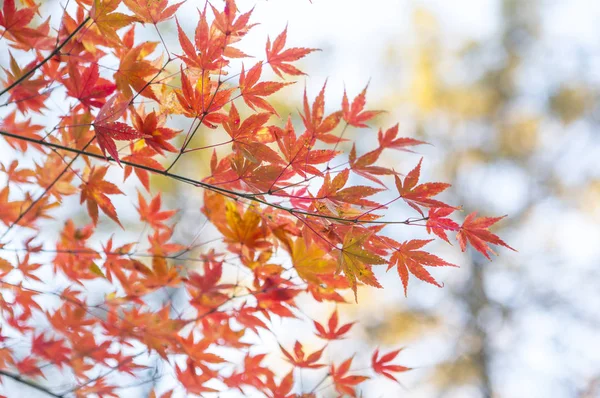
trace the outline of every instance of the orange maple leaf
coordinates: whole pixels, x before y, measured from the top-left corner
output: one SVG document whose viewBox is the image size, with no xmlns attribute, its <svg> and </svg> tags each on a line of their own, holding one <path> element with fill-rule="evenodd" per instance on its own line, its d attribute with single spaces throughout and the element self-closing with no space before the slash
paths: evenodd
<svg viewBox="0 0 600 398">
<path fill-rule="evenodd" d="M 366 92 L 368 84 L 359 95 L 353 100 L 350 106 L 345 89 L 342 101 L 342 111 L 344 120 L 349 124 L 356 127 L 369 127 L 364 122 L 368 121 L 382 112 L 383 111 L 364 111 L 364 107 L 366 103 Z"/>
<path fill-rule="evenodd" d="M 114 184 L 104 180 L 109 167 L 103 167 L 97 168 L 93 167 L 88 174 L 86 182 L 82 185 L 80 203 L 87 202 L 87 206 L 88 212 L 94 223 L 95 226 L 98 221 L 98 207 L 113 220 L 123 227 L 118 219 L 116 210 L 110 199 L 105 195 L 120 194 L 124 194 Z"/>
<path fill-rule="evenodd" d="M 317 363 L 321 357 L 326 347 L 326 346 L 318 350 L 307 356 L 304 352 L 302 344 L 298 341 L 296 341 L 294 347 L 294 356 L 280 345 L 280 348 L 287 359 L 293 366 L 301 368 L 317 369 L 325 366 L 325 365 Z"/>
<path fill-rule="evenodd" d="M 342 111 L 334 112 L 326 117 L 324 117 L 324 113 L 326 81 L 321 90 L 315 99 L 311 108 L 307 98 L 306 87 L 304 91 L 303 106 L 304 114 L 300 115 L 304 125 L 311 138 L 310 146 L 314 145 L 311 139 L 315 138 L 330 144 L 336 144 L 347 140 L 330 133 L 336 127 L 337 127 L 342 117 Z"/>
<path fill-rule="evenodd" d="M 242 64 L 242 68 L 239 80 L 240 93 L 245 103 L 254 110 L 257 107 L 266 110 L 271 113 L 278 115 L 278 114 L 274 107 L 261 97 L 268 96 L 278 91 L 282 88 L 293 83 L 269 82 L 258 82 L 262 72 L 262 62 L 259 62 L 246 72 Z"/>
<path fill-rule="evenodd" d="M 96 27 L 104 38 L 116 46 L 121 46 L 122 42 L 116 32 L 119 29 L 127 26 L 133 22 L 137 21 L 136 17 L 117 12 L 113 12 L 120 6 L 121 0 L 94 0 L 92 7 L 89 14 L 91 19 L 95 22 Z"/>
<path fill-rule="evenodd" d="M 170 210 L 160 211 L 161 203 L 161 197 L 160 193 L 153 197 L 149 205 L 138 190 L 138 200 L 139 206 L 137 209 L 140 216 L 140 221 L 147 223 L 155 230 L 164 229 L 169 228 L 163 223 L 173 216 L 178 211 L 174 210 Z"/>
<path fill-rule="evenodd" d="M 168 6 L 168 0 L 155 0 L 151 1 L 147 0 L 123 0 L 123 2 L 139 19 L 143 23 L 147 23 L 156 24 L 171 18 L 183 3 L 183 1 L 172 5 Z"/>
<path fill-rule="evenodd" d="M 274 40 L 272 45 L 269 37 L 267 40 L 266 49 L 267 61 L 275 73 L 283 79 L 282 72 L 291 75 L 303 75 L 304 73 L 290 63 L 300 59 L 314 51 L 319 51 L 316 49 L 294 47 L 283 50 L 287 39 L 287 25 L 283 32 Z"/>
</svg>

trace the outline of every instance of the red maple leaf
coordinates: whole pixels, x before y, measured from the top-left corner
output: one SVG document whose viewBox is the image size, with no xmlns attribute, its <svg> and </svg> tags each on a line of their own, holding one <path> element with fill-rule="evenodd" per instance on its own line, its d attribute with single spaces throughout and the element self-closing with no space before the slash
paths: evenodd
<svg viewBox="0 0 600 398">
<path fill-rule="evenodd" d="M 404 182 L 397 176 L 395 176 L 395 183 L 400 197 L 423 216 L 424 216 L 423 212 L 419 207 L 419 205 L 424 207 L 435 208 L 439 207 L 444 208 L 453 207 L 437 200 L 432 199 L 430 198 L 440 193 L 450 187 L 450 184 L 444 183 L 425 183 L 417 185 L 419 179 L 422 160 L 422 157 L 417 166 L 406 175 Z"/>
<path fill-rule="evenodd" d="M 395 359 L 398 354 L 402 351 L 402 348 L 388 353 L 381 356 L 381 358 L 378 358 L 379 354 L 379 349 L 376 349 L 371 359 L 371 365 L 373 369 L 376 373 L 380 374 L 394 381 L 399 382 L 390 372 L 404 372 L 412 369 L 410 368 L 399 365 L 392 365 L 387 363 Z"/>
<path fill-rule="evenodd" d="M 433 233 L 442 239 L 449 243 L 450 243 L 446 231 L 458 231 L 460 228 L 458 224 L 449 218 L 446 217 L 455 211 L 455 209 L 449 207 L 447 208 L 431 208 L 429 211 L 426 224 L 426 229 L 428 233 Z"/>
<path fill-rule="evenodd" d="M 144 142 L 155 151 L 160 154 L 164 154 L 164 151 L 173 152 L 177 152 L 177 148 L 172 145 L 168 141 L 176 137 L 179 131 L 164 127 L 164 124 L 166 120 L 166 114 L 162 113 L 158 114 L 154 111 L 147 114 L 141 108 L 140 113 L 136 112 L 132 112 L 132 121 L 133 127 L 137 130 L 139 134 L 144 136 Z"/>
<path fill-rule="evenodd" d="M 47 360 L 49 360 L 60 367 L 65 363 L 69 362 L 72 350 L 65 345 L 65 341 L 49 338 L 47 338 L 42 334 L 38 336 L 32 336 L 32 353 Z"/>
<path fill-rule="evenodd" d="M 121 99 L 117 101 L 118 96 L 116 94 L 104 104 L 97 116 L 93 124 L 96 135 L 96 139 L 100 148 L 106 157 L 106 152 L 121 165 L 118 154 L 118 151 L 114 140 L 131 140 L 146 137 L 141 133 L 130 126 L 124 123 L 116 121 L 124 114 L 130 101 Z"/>
<path fill-rule="evenodd" d="M 343 325 L 338 328 L 338 314 L 337 310 L 332 313 L 329 319 L 328 324 L 328 330 L 325 329 L 323 325 L 315 321 L 314 322 L 315 327 L 317 330 L 317 336 L 324 339 L 331 340 L 335 340 L 342 339 L 344 334 L 348 332 L 355 323 L 355 322 L 348 323 Z"/>
<path fill-rule="evenodd" d="M 330 374 L 333 380 L 334 386 L 336 390 L 341 394 L 346 394 L 352 397 L 356 397 L 356 392 L 353 386 L 355 386 L 370 378 L 368 376 L 356 375 L 346 375 L 350 369 L 353 360 L 353 356 L 345 361 L 336 369 L 335 365 L 331 364 L 330 370 Z"/>
<path fill-rule="evenodd" d="M 102 107 L 105 103 L 105 98 L 111 95 L 115 90 L 117 86 L 105 79 L 99 77 L 99 68 L 97 63 L 93 63 L 81 72 L 80 67 L 76 62 L 69 62 L 69 75 L 61 81 L 67 89 L 67 93 L 74 98 L 79 99 L 82 104 L 87 107 Z"/>
<path fill-rule="evenodd" d="M 36 29 L 27 27 L 33 19 L 39 8 L 39 5 L 31 7 L 27 7 L 17 10 L 15 4 L 15 0 L 5 0 L 2 11 L 0 9 L 0 26 L 4 27 L 4 32 L 2 32 L 2 36 L 6 35 L 9 39 L 13 40 L 24 48 L 28 50 L 37 46 L 37 50 L 47 49 L 46 46 L 39 46 L 38 40 L 49 35 L 45 30 L 49 26 L 47 21 Z"/>
<path fill-rule="evenodd" d="M 419 279 L 440 287 L 442 286 L 431 276 L 424 266 L 456 266 L 445 261 L 434 255 L 419 249 L 433 240 L 412 240 L 400 244 L 398 249 L 395 250 L 389 261 L 388 270 L 396 266 L 404 287 L 405 297 L 407 292 L 409 273 L 411 273 Z"/>
<path fill-rule="evenodd" d="M 471 244 L 473 248 L 484 255 L 489 260 L 491 260 L 489 253 L 497 254 L 489 247 L 488 243 L 503 246 L 514 251 L 516 251 L 496 235 L 492 233 L 487 229 L 491 226 L 506 216 L 498 217 L 476 217 L 477 212 L 473 212 L 466 217 L 457 235 L 457 239 L 463 252 L 466 250 L 467 242 Z"/>
</svg>

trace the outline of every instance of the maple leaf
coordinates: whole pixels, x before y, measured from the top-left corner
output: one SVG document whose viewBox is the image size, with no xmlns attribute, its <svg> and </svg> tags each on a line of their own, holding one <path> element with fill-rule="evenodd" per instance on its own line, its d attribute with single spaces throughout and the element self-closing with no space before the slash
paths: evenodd
<svg viewBox="0 0 600 398">
<path fill-rule="evenodd" d="M 283 50 L 285 46 L 287 38 L 287 25 L 283 32 L 274 40 L 272 46 L 271 43 L 270 38 L 267 39 L 266 50 L 267 61 L 273 70 L 279 77 L 283 78 L 282 72 L 291 75 L 303 75 L 304 73 L 290 63 L 300 59 L 314 51 L 318 51 L 317 49 L 305 48 L 300 48 L 296 47 Z"/>
<path fill-rule="evenodd" d="M 378 133 L 378 142 L 381 149 L 385 148 L 389 148 L 407 152 L 414 152 L 406 148 L 407 147 L 426 144 L 428 143 L 423 141 L 407 137 L 396 138 L 399 130 L 399 124 L 397 124 L 392 127 L 386 130 L 385 133 L 380 129 Z"/>
<path fill-rule="evenodd" d="M 129 102 L 121 99 L 117 100 L 119 96 L 115 95 L 104 104 L 97 116 L 93 124 L 98 144 L 104 155 L 108 152 L 112 158 L 116 160 L 119 165 L 121 165 L 118 154 L 117 148 L 114 140 L 130 140 L 145 137 L 143 134 L 126 124 L 121 122 L 116 121 L 121 117 L 126 110 Z"/>
<path fill-rule="evenodd" d="M 33 356 L 29 356 L 14 364 L 16 368 L 20 374 L 25 375 L 32 377 L 36 376 L 40 376 L 44 377 L 43 373 L 38 364 L 38 362 Z"/>
<path fill-rule="evenodd" d="M 64 341 L 53 339 L 47 339 L 42 333 L 41 335 L 32 337 L 32 353 L 38 356 L 51 361 L 60 367 L 66 363 L 69 362 L 72 350 L 66 346 Z"/>
<path fill-rule="evenodd" d="M 419 179 L 422 160 L 422 157 L 417 166 L 407 174 L 403 183 L 398 176 L 395 176 L 395 183 L 400 197 L 414 209 L 424 216 L 423 211 L 418 207 L 420 206 L 432 208 L 455 208 L 439 201 L 430 198 L 448 189 L 451 185 L 446 183 L 425 183 L 417 185 Z"/>
<path fill-rule="evenodd" d="M 184 1 L 168 6 L 168 0 L 123 0 L 123 2 L 138 18 L 143 23 L 147 23 L 156 24 L 172 17 Z"/>
<path fill-rule="evenodd" d="M 200 118 L 205 125 L 211 128 L 217 128 L 213 123 L 221 123 L 226 120 L 227 116 L 218 112 L 229 101 L 232 89 L 219 89 L 220 86 L 211 81 L 208 73 L 204 73 L 202 77 L 193 83 L 191 74 L 186 74 L 181 66 L 181 91 L 176 91 L 175 95 L 180 105 L 180 113 L 192 118 Z"/>
<path fill-rule="evenodd" d="M 286 376 L 283 377 L 278 386 L 273 379 L 268 379 L 267 386 L 271 393 L 268 398 L 294 398 L 298 396 L 291 393 L 292 389 L 294 385 L 294 370 L 288 372 Z"/>
<path fill-rule="evenodd" d="M 177 20 L 176 21 L 178 29 L 178 36 L 181 47 L 185 55 L 179 56 L 185 63 L 188 67 L 202 70 L 203 71 L 222 71 L 229 61 L 223 58 L 228 43 L 228 37 L 209 26 L 207 21 L 206 2 L 204 10 L 200 12 L 200 18 L 194 36 L 194 45 L 182 30 Z"/>
<path fill-rule="evenodd" d="M 41 140 L 41 136 L 36 134 L 43 129 L 43 125 L 32 124 L 30 118 L 20 122 L 16 122 L 16 111 L 13 111 L 0 121 L 0 129 L 15 134 L 35 140 Z M 30 143 L 24 140 L 3 136 L 7 143 L 14 149 L 17 149 L 24 153 L 28 147 L 32 147 L 42 152 L 42 146 L 38 144 Z"/>
<path fill-rule="evenodd" d="M 210 369 L 204 363 L 217 364 L 225 362 L 225 360 L 217 355 L 206 351 L 212 344 L 211 339 L 202 338 L 197 341 L 195 341 L 194 333 L 190 333 L 187 338 L 179 337 L 179 340 L 183 347 L 186 354 L 193 360 L 195 365 L 201 368 L 205 372 L 210 372 Z"/>
<path fill-rule="evenodd" d="M 231 284 L 218 284 L 222 276 L 223 268 L 223 263 L 215 261 L 206 261 L 203 265 L 204 274 L 201 275 L 195 272 L 191 273 L 187 279 L 186 286 L 192 298 L 190 302 L 200 313 L 207 313 L 227 301 L 230 297 L 222 291 L 236 286 Z"/>
<path fill-rule="evenodd" d="M 338 314 L 337 309 L 332 313 L 329 319 L 328 324 L 328 330 L 326 330 L 324 326 L 319 323 L 314 321 L 315 328 L 317 329 L 317 336 L 324 339 L 329 340 L 335 340 L 344 339 L 343 335 L 347 333 L 355 323 L 355 322 L 348 323 L 343 325 L 338 328 Z"/>
<path fill-rule="evenodd" d="M 336 111 L 324 118 L 325 92 L 327 81 L 326 81 L 321 90 L 315 99 L 311 108 L 307 98 L 306 87 L 304 91 L 303 106 L 304 113 L 300 115 L 307 132 L 311 134 L 311 139 L 310 146 L 312 147 L 313 144 L 312 139 L 314 137 L 326 143 L 331 143 L 336 144 L 346 140 L 330 133 L 336 127 L 337 127 L 342 117 L 342 111 Z"/>
<path fill-rule="evenodd" d="M 69 75 L 61 81 L 67 89 L 67 93 L 74 98 L 77 98 L 85 107 L 102 107 L 105 103 L 105 98 L 111 95 L 115 90 L 117 86 L 107 80 L 100 77 L 98 64 L 93 63 L 80 74 L 80 66 L 73 62 L 69 62 Z"/>
<path fill-rule="evenodd" d="M 262 113 L 254 114 L 250 116 L 242 122 L 236 107 L 232 103 L 227 120 L 223 122 L 223 128 L 230 136 L 233 142 L 233 150 L 242 154 L 244 157 L 257 165 L 263 161 L 271 163 L 283 163 L 279 155 L 272 149 L 264 144 L 273 140 L 269 135 L 261 135 L 260 131 L 264 130 L 269 131 L 262 128 L 272 114 L 267 113 Z"/>
<path fill-rule="evenodd" d="M 173 152 L 177 152 L 177 149 L 167 141 L 176 137 L 179 131 L 164 127 L 164 124 L 166 120 L 166 114 L 162 113 L 158 114 L 154 111 L 147 114 L 142 109 L 140 113 L 136 112 L 132 112 L 132 122 L 133 126 L 140 134 L 144 136 L 143 142 L 145 143 L 155 151 L 160 154 L 164 154 L 164 151 Z"/>
<path fill-rule="evenodd" d="M 333 150 L 321 149 L 311 149 L 314 143 L 313 135 L 307 131 L 297 138 L 290 116 L 289 116 L 284 130 L 277 127 L 273 128 L 274 134 L 277 140 L 278 146 L 285 160 L 290 167 L 301 176 L 304 177 L 308 174 L 317 175 L 321 176 L 323 174 L 315 165 L 321 164 L 325 163 L 334 158 L 337 152 Z"/>
<path fill-rule="evenodd" d="M 93 167 L 89 172 L 85 183 L 82 185 L 80 203 L 87 202 L 87 206 L 88 212 L 95 226 L 98 221 L 98 207 L 113 220 L 122 227 L 117 215 L 115 208 L 111 201 L 106 195 L 119 194 L 124 194 L 113 184 L 104 180 L 109 167 L 103 167 L 97 168 Z"/>
<path fill-rule="evenodd" d="M 449 243 L 450 243 L 446 231 L 458 231 L 460 228 L 458 224 L 449 218 L 446 217 L 456 210 L 452 208 L 431 208 L 429 211 L 426 224 L 426 229 L 428 233 L 433 233 L 442 239 Z"/>
<path fill-rule="evenodd" d="M 149 205 L 138 190 L 138 198 L 139 208 L 137 208 L 140 215 L 140 221 L 147 223 L 154 229 L 164 229 L 168 228 L 163 222 L 172 217 L 177 211 L 175 210 L 170 210 L 160 211 L 161 203 L 161 197 L 160 193 L 153 198 Z"/>
<path fill-rule="evenodd" d="M 511 250 L 516 251 L 496 235 L 492 233 L 488 230 L 490 226 L 507 216 L 497 217 L 476 217 L 477 212 L 473 212 L 466 217 L 457 235 L 457 239 L 463 252 L 466 250 L 467 242 L 471 244 L 473 248 L 484 255 L 489 260 L 491 260 L 489 253 L 496 254 L 489 246 L 488 243 L 505 247 Z"/>
<path fill-rule="evenodd" d="M 32 178 L 36 177 L 35 173 L 31 170 L 26 168 L 22 168 L 17 170 L 19 163 L 17 160 L 13 160 L 9 166 L 10 167 L 6 167 L 2 164 L 0 164 L 0 171 L 6 173 L 8 181 L 21 184 L 25 184 L 30 183 Z"/>
<path fill-rule="evenodd" d="M 119 56 L 120 60 L 119 68 L 114 74 L 115 83 L 122 95 L 128 98 L 133 96 L 132 88 L 138 93 L 143 96 L 154 100 L 160 102 L 148 84 L 148 77 L 156 75 L 159 69 L 153 62 L 144 59 L 144 57 L 153 52 L 158 43 L 156 42 L 146 42 L 132 48 L 130 47 Z"/>
<path fill-rule="evenodd" d="M 386 263 L 384 259 L 363 248 L 364 243 L 371 237 L 372 232 L 368 231 L 363 231 L 357 232 L 351 228 L 345 235 L 338 259 L 338 272 L 343 270 L 357 301 L 357 280 L 375 287 L 382 288 L 372 271 L 371 265 Z"/>
<path fill-rule="evenodd" d="M 116 32 L 119 29 L 127 26 L 133 22 L 137 21 L 137 18 L 124 14 L 118 12 L 114 12 L 118 7 L 122 0 L 94 0 L 89 15 L 94 22 L 99 31 L 104 38 L 114 45 L 121 47 L 122 43 Z"/>
<path fill-rule="evenodd" d="M 226 242 L 240 244 L 245 247 L 254 249 L 266 246 L 264 228 L 259 228 L 261 221 L 261 217 L 258 209 L 254 206 L 249 206 L 244 212 L 240 212 L 237 205 L 230 201 L 225 202 L 225 218 L 226 224 L 218 224 L 216 225 L 220 232 L 225 236 Z"/>
<path fill-rule="evenodd" d="M 42 91 L 49 83 L 44 76 L 33 78 L 33 74 L 23 78 L 36 64 L 35 60 L 28 64 L 22 69 L 10 52 L 10 71 L 2 67 L 8 79 L 2 83 L 7 87 L 19 81 L 18 85 L 11 89 L 8 103 L 14 103 L 19 111 L 25 115 L 30 110 L 39 113 L 45 108 L 45 102 L 51 93 Z"/>
<path fill-rule="evenodd" d="M 368 376 L 356 375 L 352 376 L 346 375 L 350 369 L 353 360 L 353 356 L 345 361 L 336 369 L 335 365 L 332 362 L 329 373 L 332 377 L 335 389 L 342 395 L 346 394 L 352 397 L 356 397 L 356 392 L 353 386 L 355 386 L 370 378 Z"/>
<path fill-rule="evenodd" d="M 26 45 L 25 49 L 29 49 L 35 47 L 36 41 L 41 38 L 44 37 L 45 33 L 41 28 L 33 29 L 27 27 L 33 19 L 39 8 L 39 5 L 35 6 L 27 7 L 17 10 L 15 4 L 15 0 L 5 0 L 2 11 L 0 9 L 0 26 L 4 27 L 5 31 L 1 35 L 5 36 L 8 32 L 7 36 L 18 43 Z M 38 49 L 42 49 L 40 46 Z"/>
<path fill-rule="evenodd" d="M 368 121 L 382 112 L 383 111 L 364 111 L 364 107 L 366 103 L 366 92 L 368 84 L 359 95 L 353 100 L 350 106 L 345 89 L 342 101 L 342 111 L 344 120 L 349 124 L 356 127 L 369 127 L 364 122 Z"/>
<path fill-rule="evenodd" d="M 379 349 L 376 349 L 371 359 L 371 365 L 373 369 L 376 373 L 380 374 L 394 381 L 399 382 L 390 372 L 404 372 L 412 369 L 410 368 L 399 365 L 392 365 L 387 363 L 395 359 L 398 354 L 402 351 L 402 349 L 398 349 L 385 354 L 378 358 L 379 354 Z"/>
<path fill-rule="evenodd" d="M 237 41 L 247 33 L 249 29 L 257 24 L 248 25 L 249 20 L 253 10 L 242 14 L 236 19 L 237 7 L 234 0 L 226 0 L 223 12 L 219 12 L 211 3 L 211 7 L 214 15 L 214 27 L 220 31 L 223 35 L 227 36 L 230 40 Z"/>
<path fill-rule="evenodd" d="M 183 371 L 177 364 L 175 367 L 175 373 L 179 382 L 182 384 L 189 393 L 201 395 L 207 392 L 216 392 L 218 391 L 203 385 L 212 378 L 208 372 L 196 373 L 196 367 L 194 362 L 191 358 L 187 358 L 187 368 Z"/>
<path fill-rule="evenodd" d="M 260 362 L 265 358 L 266 354 L 260 354 L 253 356 L 247 353 L 244 359 L 244 365 L 243 369 L 234 373 L 229 377 L 224 380 L 226 385 L 231 388 L 238 388 L 243 394 L 242 386 L 245 385 L 251 386 L 262 391 L 266 388 L 266 383 L 262 380 L 272 380 L 274 376 L 273 371 L 261 365 Z"/>
<path fill-rule="evenodd" d="M 300 237 L 296 239 L 290 247 L 291 251 L 292 263 L 298 274 L 305 281 L 316 284 L 320 284 L 320 275 L 325 274 L 329 274 L 335 271 L 335 263 L 330 259 L 326 257 L 326 253 L 316 245 L 307 246 L 304 239 Z"/>
<path fill-rule="evenodd" d="M 262 72 L 262 62 L 259 62 L 246 72 L 243 65 L 239 80 L 240 93 L 245 103 L 254 110 L 257 107 L 268 111 L 277 115 L 276 109 L 261 97 L 268 96 L 278 91 L 284 87 L 294 83 L 268 82 L 258 82 Z"/>
<path fill-rule="evenodd" d="M 22 272 L 24 279 L 31 279 L 39 282 L 43 282 L 40 278 L 32 273 L 40 268 L 43 265 L 39 263 L 30 263 L 30 253 L 27 253 L 23 259 L 19 260 L 17 268 Z"/>
<path fill-rule="evenodd" d="M 157 154 L 155 150 L 148 146 L 141 148 L 137 145 L 132 145 L 133 147 L 131 154 L 124 157 L 123 160 L 134 164 L 145 166 L 152 169 L 162 171 L 164 168 L 161 163 L 151 157 Z M 130 176 L 132 171 L 133 171 L 147 191 L 150 191 L 150 176 L 148 171 L 138 167 L 134 167 L 127 165 L 124 168 L 124 181 Z"/>
<path fill-rule="evenodd" d="M 378 166 L 372 166 L 377 160 L 383 151 L 381 148 L 368 152 L 357 159 L 355 145 L 354 143 L 349 154 L 349 161 L 350 167 L 353 172 L 374 182 L 384 187 L 386 185 L 381 181 L 373 175 L 395 175 L 394 171 L 390 169 Z"/>
<path fill-rule="evenodd" d="M 281 350 L 290 363 L 296 367 L 313 369 L 317 369 L 325 366 L 325 365 L 317 363 L 321 357 L 326 347 L 326 346 L 320 349 L 305 357 L 305 355 L 302 344 L 297 340 L 294 346 L 294 356 L 286 350 L 280 345 Z"/>
<path fill-rule="evenodd" d="M 332 179 L 330 177 L 330 173 L 326 174 L 324 181 L 317 195 L 318 201 L 315 202 L 315 206 L 320 210 L 318 211 L 325 214 L 329 213 L 341 217 L 353 219 L 364 213 L 364 208 L 386 208 L 377 203 L 364 198 L 381 192 L 381 189 L 368 186 L 355 186 L 344 188 L 349 176 L 349 169 L 345 169 Z M 361 206 L 361 209 L 352 209 L 347 206 L 350 204 Z M 372 214 L 367 216 L 378 217 Z"/>
<path fill-rule="evenodd" d="M 450 266 L 455 267 L 457 266 L 447 262 L 434 255 L 419 249 L 433 240 L 410 240 L 399 245 L 392 255 L 389 261 L 388 270 L 396 266 L 404 287 L 405 297 L 407 292 L 409 272 L 419 279 L 437 286 L 442 287 L 429 273 L 423 266 Z"/>
<path fill-rule="evenodd" d="M 72 184 L 72 180 L 76 175 L 73 173 L 64 173 L 63 163 L 64 159 L 57 155 L 55 156 L 49 156 L 44 164 L 42 165 L 35 164 L 35 175 L 37 184 L 47 190 L 49 194 L 55 197 L 60 202 L 64 196 L 75 194 L 77 191 L 76 187 Z"/>
</svg>

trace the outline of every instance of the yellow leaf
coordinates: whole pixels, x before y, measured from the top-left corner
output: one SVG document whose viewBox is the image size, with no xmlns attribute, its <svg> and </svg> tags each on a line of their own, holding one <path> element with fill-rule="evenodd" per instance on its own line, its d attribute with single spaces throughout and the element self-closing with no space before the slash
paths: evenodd
<svg viewBox="0 0 600 398">
<path fill-rule="evenodd" d="M 382 288 L 374 275 L 370 266 L 376 264 L 385 264 L 384 259 L 362 248 L 364 243 L 371 235 L 371 232 L 361 232 L 357 233 L 352 228 L 345 236 L 342 249 L 338 259 L 338 268 L 337 272 L 343 271 L 354 293 L 357 302 L 357 280 L 374 287 Z"/>
<path fill-rule="evenodd" d="M 293 244 L 291 256 L 293 265 L 300 277 L 307 282 L 318 284 L 320 283 L 319 275 L 332 273 L 335 269 L 335 263 L 330 259 L 326 257 L 326 253 L 317 246 L 313 245 L 307 247 L 303 238 L 297 238 Z"/>
<path fill-rule="evenodd" d="M 92 264 L 89 269 L 91 272 L 101 277 L 106 278 L 106 277 L 102 271 L 96 263 L 92 263 Z"/>
</svg>

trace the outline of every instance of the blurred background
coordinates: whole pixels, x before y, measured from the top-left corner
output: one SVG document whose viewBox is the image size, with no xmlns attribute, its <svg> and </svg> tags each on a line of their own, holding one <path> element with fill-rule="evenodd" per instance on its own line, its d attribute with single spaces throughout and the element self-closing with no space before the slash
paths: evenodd
<svg viewBox="0 0 600 398">
<path fill-rule="evenodd" d="M 374 128 L 354 130 L 359 155 L 375 147 L 377 127 L 388 128 L 399 122 L 402 134 L 432 143 L 418 148 L 418 154 L 387 153 L 386 166 L 407 173 L 423 155 L 423 179 L 454 184 L 445 198 L 469 211 L 478 210 L 484 216 L 509 215 L 492 230 L 519 252 L 502 249 L 492 262 L 472 251 L 462 254 L 456 245 L 440 244 L 430 250 L 461 268 L 431 272 L 444 285 L 443 289 L 412 279 L 405 299 L 397 273 L 377 273 L 385 289 L 359 289 L 359 304 L 338 306 L 342 322 L 358 320 L 350 339 L 327 352 L 337 362 L 348 351 L 357 350 L 356 368 L 368 367 L 369 355 L 376 346 L 385 351 L 405 346 L 396 362 L 415 369 L 400 375 L 401 386 L 385 379 L 366 383 L 360 392 L 362 397 L 475 397 L 600 397 L 600 23 L 600 2 L 591 0 L 361 0 L 258 0 L 253 19 L 261 22 L 245 39 L 244 51 L 262 60 L 266 35 L 275 36 L 288 24 L 288 46 L 322 48 L 299 63 L 308 76 L 299 79 L 292 92 L 277 97 L 281 117 L 298 110 L 304 86 L 312 99 L 327 79 L 327 108 L 339 109 L 344 87 L 352 99 L 368 83 L 367 108 L 388 111 L 371 123 Z M 182 186 L 165 180 L 156 181 L 170 206 L 188 208 L 178 217 L 191 228 L 178 230 L 180 240 L 187 243 L 205 233 L 199 209 L 201 196 L 182 195 Z M 202 2 L 187 1 L 177 14 L 185 31 L 193 31 Z M 399 239 L 426 237 L 420 227 L 390 228 L 390 234 Z M 296 338 L 289 333 L 294 324 L 286 321 L 274 326 L 282 344 L 289 347 Z M 323 323 L 334 308 L 319 306 L 316 314 L 308 303 L 302 310 Z M 174 23 L 159 26 L 168 44 L 178 49 Z M 182 170 L 197 166 L 200 174 L 207 174 L 208 157 L 199 163 L 190 158 L 177 166 Z M 266 351 L 280 357 L 277 341 L 260 336 Z M 43 5 L 59 21 L 62 10 L 55 1 Z M 144 396 L 149 388 L 129 389 L 126 396 Z M 326 384 L 317 392 L 324 397 L 337 396 Z M 310 386 L 322 378 L 303 375 L 303 382 Z M 400 207 L 387 211 L 395 219 L 403 219 Z M 137 36 L 138 41 L 159 39 L 150 29 L 147 36 Z M 239 0 L 243 12 L 256 3 Z M 306 344 L 309 353 L 323 345 Z M 168 379 L 156 383 L 168 388 Z"/>
</svg>

